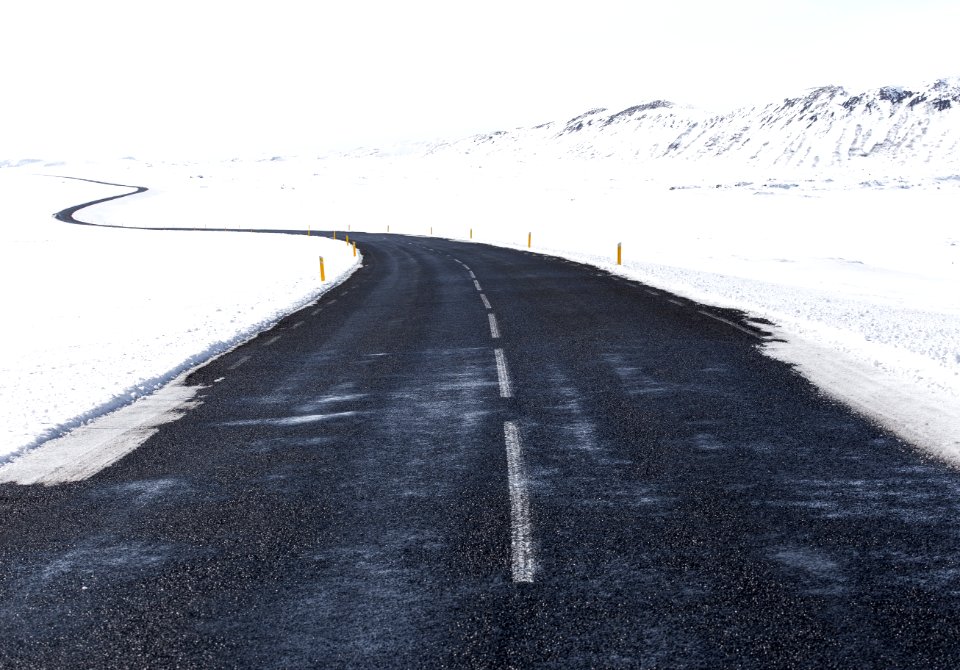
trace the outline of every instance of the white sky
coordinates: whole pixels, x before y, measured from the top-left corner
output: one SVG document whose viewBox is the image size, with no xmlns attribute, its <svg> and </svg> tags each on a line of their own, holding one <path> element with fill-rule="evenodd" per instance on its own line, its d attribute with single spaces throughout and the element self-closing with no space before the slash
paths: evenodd
<svg viewBox="0 0 960 670">
<path fill-rule="evenodd" d="M 797 94 L 810 87 L 835 83 L 852 90 L 889 84 L 915 86 L 960 72 L 955 40 L 960 23 L 959 0 L 670 0 L 665 2 L 498 0 L 480 2 L 344 0 L 340 2 L 273 0 L 245 1 L 25 0 L 4 6 L 0 34 L 0 160 L 28 156 L 54 158 L 81 155 L 244 155 L 252 152 L 295 153 L 466 134 L 566 118 L 596 106 L 619 108 L 658 98 L 721 108 Z"/>
</svg>

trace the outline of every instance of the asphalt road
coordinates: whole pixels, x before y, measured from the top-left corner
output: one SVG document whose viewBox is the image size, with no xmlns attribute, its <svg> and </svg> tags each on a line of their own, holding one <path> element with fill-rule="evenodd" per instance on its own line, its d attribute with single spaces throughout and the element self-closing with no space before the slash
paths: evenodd
<svg viewBox="0 0 960 670">
<path fill-rule="evenodd" d="M 125 185 L 83 178 L 58 175 L 49 175 L 54 177 L 117 187 L 134 189 L 133 191 L 89 201 L 69 207 L 54 214 L 54 218 L 63 222 L 78 225 L 103 227 L 108 228 L 117 228 L 122 226 L 107 224 L 98 224 L 86 222 L 74 217 L 78 212 L 91 206 L 142 193 L 148 191 L 148 187 Z"/>
<path fill-rule="evenodd" d="M 203 403 L 113 466 L 84 482 L 49 487 L 0 485 L 0 668 L 135 667 L 960 667 L 960 476 L 823 396 L 785 365 L 758 352 L 759 332 L 738 315 L 704 307 L 583 265 L 522 252 L 428 238 L 356 234 L 365 264 L 351 280 L 257 338 L 192 374 Z"/>
</svg>

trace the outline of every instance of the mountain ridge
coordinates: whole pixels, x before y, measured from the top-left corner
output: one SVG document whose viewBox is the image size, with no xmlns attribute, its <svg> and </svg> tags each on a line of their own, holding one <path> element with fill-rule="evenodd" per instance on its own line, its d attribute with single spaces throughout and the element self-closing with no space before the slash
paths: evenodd
<svg viewBox="0 0 960 670">
<path fill-rule="evenodd" d="M 732 160 L 745 164 L 811 168 L 855 164 L 865 159 L 894 165 L 919 163 L 960 166 L 960 77 L 952 77 L 912 89 L 889 85 L 854 94 L 839 86 L 826 86 L 809 89 L 805 94 L 770 103 L 744 106 L 718 114 L 660 99 L 632 106 L 612 114 L 605 108 L 592 109 L 566 121 L 552 121 L 532 127 L 481 134 L 429 146 L 427 154 L 463 153 L 480 155 L 515 154 L 624 158 L 640 160 L 682 159 L 695 160 L 709 159 Z"/>
</svg>

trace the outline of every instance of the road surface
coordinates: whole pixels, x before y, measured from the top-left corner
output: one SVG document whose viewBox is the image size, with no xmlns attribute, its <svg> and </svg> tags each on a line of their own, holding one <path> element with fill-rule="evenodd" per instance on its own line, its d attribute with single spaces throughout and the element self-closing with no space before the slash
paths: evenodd
<svg viewBox="0 0 960 670">
<path fill-rule="evenodd" d="M 736 314 L 708 308 L 587 266 L 529 253 L 441 239 L 356 234 L 365 264 L 349 281 L 256 338 L 191 374 L 201 404 L 114 465 L 84 481 L 53 486 L 0 485 L 0 667 L 905 667 L 960 668 L 960 476 L 820 394 L 786 365 L 761 355 L 762 331 Z"/>
</svg>

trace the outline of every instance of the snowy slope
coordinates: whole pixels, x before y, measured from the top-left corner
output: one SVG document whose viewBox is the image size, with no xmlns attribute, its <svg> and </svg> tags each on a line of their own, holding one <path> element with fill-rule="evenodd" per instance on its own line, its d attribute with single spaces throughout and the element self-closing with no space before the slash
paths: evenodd
<svg viewBox="0 0 960 670">
<path fill-rule="evenodd" d="M 268 235 L 234 232 L 121 230 L 70 225 L 56 220 L 50 214 L 67 206 L 130 190 L 45 176 L 22 167 L 0 171 L 0 280 L 4 287 L 4 328 L 0 343 L 0 463 L 70 429 L 152 393 L 181 372 L 242 342 L 350 275 L 357 262 L 346 245 L 314 236 Z M 184 226 L 202 227 L 208 223 L 205 209 L 183 205 L 176 218 Z M 141 196 L 115 200 L 116 224 L 139 225 L 137 219 L 121 209 Z M 318 282 L 318 256 L 325 256 L 328 282 Z M 302 221 L 276 218 L 279 227 L 299 227 Z M 148 202 L 164 203 L 163 195 L 149 192 Z M 88 221 L 95 207 L 77 214 Z M 85 175 L 104 178 L 102 172 Z"/>
<path fill-rule="evenodd" d="M 869 164 L 891 166 L 931 165 L 941 168 L 960 169 L 960 78 L 950 78 L 913 89 L 886 87 L 855 94 L 834 86 L 821 87 L 801 96 L 759 106 L 745 107 L 720 115 L 660 100 L 638 105 L 615 113 L 597 108 L 567 121 L 492 133 L 434 146 L 431 153 L 504 154 L 626 158 L 645 161 L 663 159 L 694 161 L 706 159 L 771 168 L 818 168 Z"/>
</svg>

